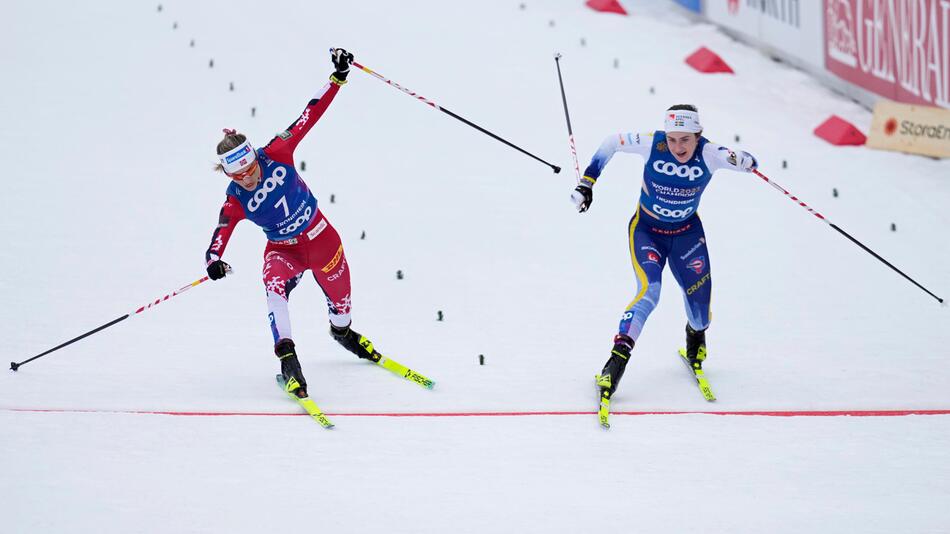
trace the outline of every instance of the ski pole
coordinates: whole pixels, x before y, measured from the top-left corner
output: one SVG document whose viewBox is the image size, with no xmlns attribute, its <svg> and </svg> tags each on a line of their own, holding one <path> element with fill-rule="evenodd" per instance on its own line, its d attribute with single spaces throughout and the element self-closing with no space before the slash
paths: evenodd
<svg viewBox="0 0 950 534">
<path fill-rule="evenodd" d="M 753 173 L 797 203 L 802 207 L 845 237 L 886 265 L 925 292 L 929 295 L 936 299 L 939 303 L 944 304 L 944 300 L 936 295 L 899 269 L 845 231 L 811 208 L 788 191 L 754 168 Z"/>
<path fill-rule="evenodd" d="M 556 53 L 554 57 L 556 62 L 558 77 L 563 105 L 567 123 L 567 127 L 569 135 L 569 142 L 572 155 L 575 166 L 576 179 L 578 184 L 581 182 L 581 178 L 574 139 L 571 124 L 563 81 L 559 64 L 559 59 L 562 57 L 560 53 Z"/>
<path fill-rule="evenodd" d="M 53 352 L 57 350 L 114 325 L 120 322 L 143 312 L 208 280 L 208 275 L 198 280 L 155 300 L 155 301 L 142 306 L 135 310 L 81 335 L 35 356 L 21 362 L 11 362 L 10 370 L 17 371 L 20 366 Z"/>
<path fill-rule="evenodd" d="M 394 87 L 439 111 L 440 111 L 468 125 L 538 161 L 552 168 L 554 173 L 559 173 L 561 168 L 546 161 L 497 135 L 439 105 L 385 77 L 374 71 L 362 65 L 357 62 L 353 61 L 352 65 L 380 80 Z"/>
</svg>

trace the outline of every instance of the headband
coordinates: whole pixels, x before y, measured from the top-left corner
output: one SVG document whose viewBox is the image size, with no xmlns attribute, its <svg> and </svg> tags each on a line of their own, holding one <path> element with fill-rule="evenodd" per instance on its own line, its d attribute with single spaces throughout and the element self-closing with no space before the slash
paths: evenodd
<svg viewBox="0 0 950 534">
<path fill-rule="evenodd" d="M 687 110 L 674 110 L 666 112 L 665 127 L 665 132 L 677 132 L 700 133 L 703 129 L 699 121 L 699 117 L 698 112 Z"/>
<path fill-rule="evenodd" d="M 233 173 L 247 166 L 256 160 L 256 154 L 249 141 L 245 141 L 240 145 L 229 151 L 219 156 L 223 168 L 228 174 Z"/>
</svg>

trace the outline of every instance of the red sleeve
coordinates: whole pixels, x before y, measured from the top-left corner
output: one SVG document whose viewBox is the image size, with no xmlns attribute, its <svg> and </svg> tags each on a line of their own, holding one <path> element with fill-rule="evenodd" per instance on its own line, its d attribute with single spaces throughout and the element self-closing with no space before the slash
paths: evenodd
<svg viewBox="0 0 950 534">
<path fill-rule="evenodd" d="M 321 117 L 335 97 L 339 90 L 340 86 L 336 81 L 331 81 L 315 94 L 299 117 L 287 129 L 276 136 L 264 149 L 268 156 L 281 163 L 288 164 L 293 164 L 293 154 L 296 148 L 313 126 Z"/>
<path fill-rule="evenodd" d="M 220 211 L 218 224 L 213 234 L 211 244 L 206 252 L 206 266 L 214 261 L 221 258 L 229 240 L 238 222 L 245 218 L 245 214 L 243 208 L 237 198 L 231 195 L 228 195 L 225 202 Z"/>
</svg>

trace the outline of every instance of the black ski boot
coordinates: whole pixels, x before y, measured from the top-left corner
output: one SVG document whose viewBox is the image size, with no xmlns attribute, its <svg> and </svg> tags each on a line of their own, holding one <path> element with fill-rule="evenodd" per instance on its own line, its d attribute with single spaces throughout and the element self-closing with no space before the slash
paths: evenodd
<svg viewBox="0 0 950 534">
<path fill-rule="evenodd" d="M 628 362 L 634 343 L 633 339 L 628 336 L 621 334 L 617 334 L 614 339 L 614 344 L 611 354 L 600 375 L 596 375 L 596 382 L 601 391 L 601 395 L 607 398 L 611 396 L 616 389 L 625 371 L 625 367 Z"/>
<path fill-rule="evenodd" d="M 285 389 L 300 398 L 304 398 L 308 396 L 307 391 L 307 385 L 298 359 L 295 350 L 294 342 L 290 339 L 281 339 L 275 346 L 275 353 L 281 363 L 281 372 L 285 382 Z"/>
<path fill-rule="evenodd" d="M 371 341 L 349 327 L 338 327 L 331 324 L 330 328 L 330 332 L 333 338 L 345 348 L 359 358 L 377 362 L 381 359 L 382 355 L 375 350 Z"/>
<path fill-rule="evenodd" d="M 705 329 L 696 331 L 687 323 L 686 330 L 687 337 L 686 340 L 686 357 L 689 363 L 694 370 L 701 370 L 703 362 L 706 358 L 707 353 L 705 341 Z"/>
</svg>

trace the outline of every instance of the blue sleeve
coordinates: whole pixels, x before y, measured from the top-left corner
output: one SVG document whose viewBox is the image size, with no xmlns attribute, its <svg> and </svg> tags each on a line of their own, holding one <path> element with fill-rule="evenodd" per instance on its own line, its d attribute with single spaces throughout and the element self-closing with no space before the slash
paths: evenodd
<svg viewBox="0 0 950 534">
<path fill-rule="evenodd" d="M 627 152 L 640 154 L 645 157 L 649 157 L 652 146 L 653 134 L 649 133 L 644 134 L 636 133 L 623 133 L 619 134 L 613 134 L 605 138 L 593 156 L 590 163 L 585 170 L 583 180 L 592 185 L 598 179 L 604 168 L 616 152 Z"/>
</svg>

